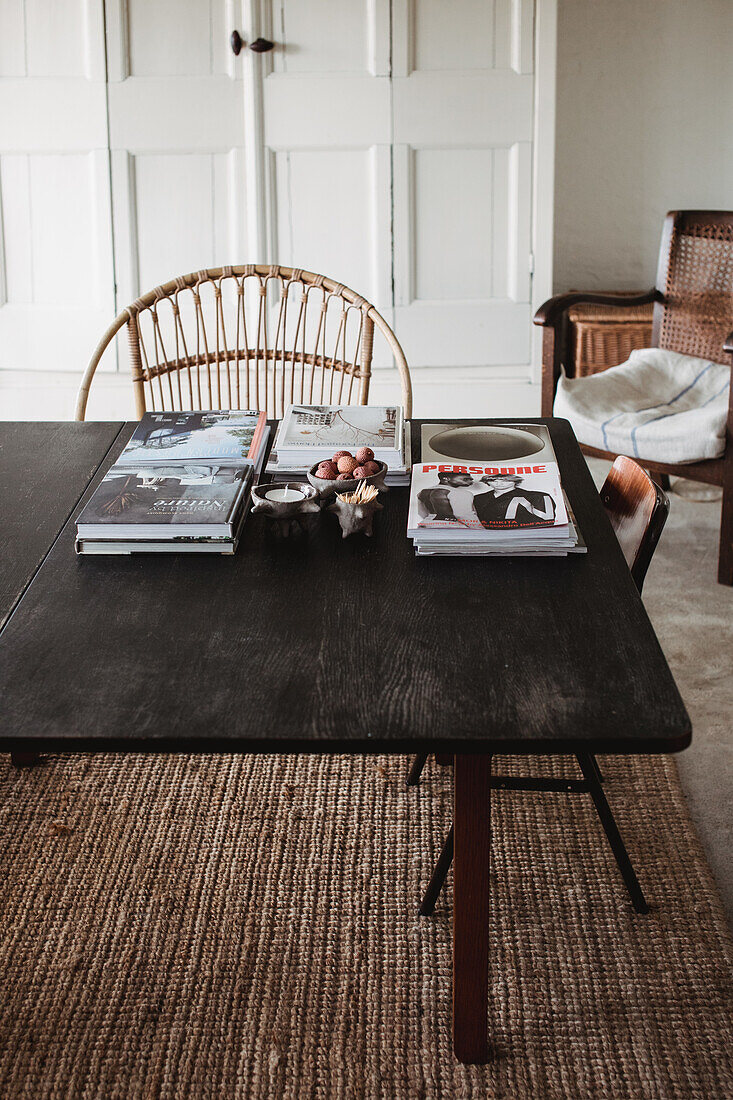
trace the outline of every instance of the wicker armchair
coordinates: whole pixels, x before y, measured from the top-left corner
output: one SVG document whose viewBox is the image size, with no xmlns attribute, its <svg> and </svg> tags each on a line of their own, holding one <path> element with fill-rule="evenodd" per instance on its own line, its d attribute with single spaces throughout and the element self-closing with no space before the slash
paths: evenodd
<svg viewBox="0 0 733 1100">
<path fill-rule="evenodd" d="M 581 302 L 623 307 L 654 303 L 652 346 L 727 364 L 733 351 L 733 212 L 711 211 L 677 211 L 667 214 L 661 241 L 656 286 L 644 294 L 635 297 L 586 293 L 561 294 L 544 303 L 536 313 L 534 323 L 543 326 L 542 415 L 551 415 L 561 365 L 572 377 L 572 365 L 567 349 L 567 310 Z M 679 465 L 640 460 L 653 475 L 673 475 L 720 486 L 723 490 L 718 578 L 720 584 L 733 585 L 733 385 L 730 398 L 724 457 L 717 459 Z M 583 445 L 585 454 L 612 459 L 616 454 Z"/>
<path fill-rule="evenodd" d="M 375 328 L 382 332 L 398 368 L 405 416 L 411 416 L 411 382 L 405 356 L 391 328 L 372 305 L 355 292 L 323 275 L 277 266 L 246 265 L 205 270 L 181 276 L 148 292 L 120 313 L 102 337 L 85 372 L 77 397 L 76 419 L 84 420 L 90 387 L 100 359 L 118 332 L 126 325 L 137 416 L 148 410 L 258 408 L 277 418 L 288 403 L 367 404 L 369 391 Z"/>
</svg>

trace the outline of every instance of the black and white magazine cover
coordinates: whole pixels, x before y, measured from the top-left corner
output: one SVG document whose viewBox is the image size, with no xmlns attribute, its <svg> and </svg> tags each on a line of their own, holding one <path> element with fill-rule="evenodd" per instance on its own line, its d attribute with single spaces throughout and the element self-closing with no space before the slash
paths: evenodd
<svg viewBox="0 0 733 1100">
<path fill-rule="evenodd" d="M 413 468 L 413 492 L 418 527 L 463 527 L 470 530 L 511 530 L 563 526 L 568 522 L 558 476 L 541 464 L 497 468 L 446 464 L 422 463 Z"/>
</svg>

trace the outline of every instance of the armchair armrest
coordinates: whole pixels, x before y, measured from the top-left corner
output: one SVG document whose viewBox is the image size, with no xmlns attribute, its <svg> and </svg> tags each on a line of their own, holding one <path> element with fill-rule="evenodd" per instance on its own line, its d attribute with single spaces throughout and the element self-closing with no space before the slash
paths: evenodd
<svg viewBox="0 0 733 1100">
<path fill-rule="evenodd" d="M 733 330 L 728 336 L 725 341 L 722 349 L 726 352 L 733 354 Z"/>
<path fill-rule="evenodd" d="M 564 312 L 572 306 L 581 303 L 620 307 L 639 306 L 662 300 L 662 294 L 654 288 L 642 294 L 638 295 L 597 294 L 589 292 L 570 292 L 557 295 L 548 300 L 539 307 L 533 318 L 534 324 L 542 326 L 552 326 Z M 729 338 L 733 341 L 733 332 Z"/>
</svg>

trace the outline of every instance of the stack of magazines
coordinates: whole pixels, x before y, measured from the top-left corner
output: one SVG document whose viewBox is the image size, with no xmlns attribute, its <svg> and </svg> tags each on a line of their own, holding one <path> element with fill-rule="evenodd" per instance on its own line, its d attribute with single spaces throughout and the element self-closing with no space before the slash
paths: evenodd
<svg viewBox="0 0 733 1100">
<path fill-rule="evenodd" d="M 421 438 L 421 462 L 413 466 L 407 531 L 418 555 L 504 556 L 511 555 L 564 556 L 586 549 L 561 484 L 559 470 L 547 427 L 534 424 L 460 424 L 423 424 Z"/>
<path fill-rule="evenodd" d="M 337 450 L 344 450 L 354 453 L 365 446 L 372 450 L 376 461 L 385 463 L 389 469 L 384 482 L 388 485 L 409 485 L 410 455 L 409 425 L 405 424 L 402 407 L 396 406 L 312 405 L 288 405 L 279 426 L 266 472 L 282 477 L 302 477 L 314 464 L 332 457 Z"/>
<path fill-rule="evenodd" d="M 136 552 L 204 552 L 230 554 L 235 552 L 250 497 L 250 489 L 262 469 L 268 433 L 265 414 L 254 411 L 182 412 L 146 413 L 114 465 L 110 468 L 77 519 L 76 551 L 81 554 L 128 554 Z"/>
</svg>

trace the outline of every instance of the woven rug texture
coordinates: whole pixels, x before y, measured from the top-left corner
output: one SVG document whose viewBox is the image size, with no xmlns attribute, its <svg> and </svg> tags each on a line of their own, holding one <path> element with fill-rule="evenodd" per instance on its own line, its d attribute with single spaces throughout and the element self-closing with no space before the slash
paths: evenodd
<svg viewBox="0 0 733 1100">
<path fill-rule="evenodd" d="M 671 758 L 602 759 L 607 793 L 652 907 L 649 916 L 635 916 L 587 795 L 495 792 L 493 802 L 490 1019 L 492 1062 L 479 1068 L 458 1065 L 451 1053 L 451 886 L 430 918 L 417 917 L 417 904 L 450 821 L 451 771 L 429 763 L 420 788 L 405 789 L 405 757 L 69 755 L 49 757 L 43 766 L 19 771 L 0 758 L 1 941 L 0 1098 L 139 1100 L 254 1098 L 432 1098 L 728 1100 L 733 1096 L 733 947 L 714 885 L 688 815 Z M 571 757 L 544 763 L 496 757 L 496 772 L 578 775 Z"/>
</svg>

